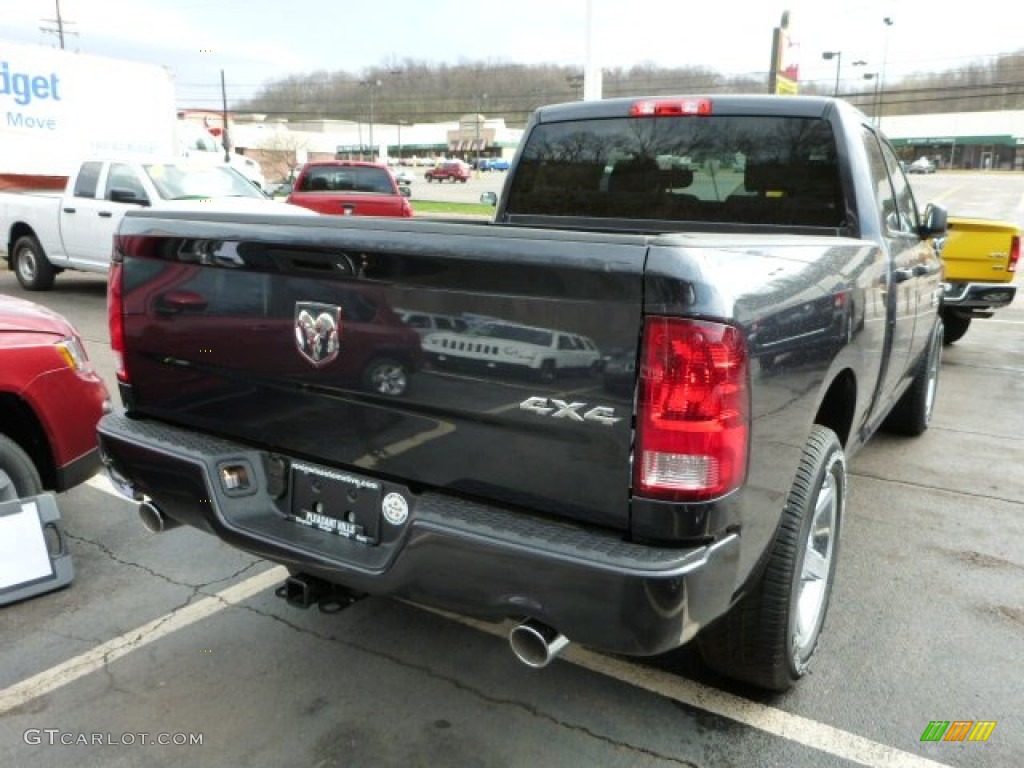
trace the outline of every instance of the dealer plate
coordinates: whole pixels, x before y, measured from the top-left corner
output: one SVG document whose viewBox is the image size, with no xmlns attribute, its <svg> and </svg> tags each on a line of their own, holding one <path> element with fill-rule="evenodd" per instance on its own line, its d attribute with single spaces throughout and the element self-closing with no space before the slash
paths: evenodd
<svg viewBox="0 0 1024 768">
<path fill-rule="evenodd" d="M 288 517 L 296 522 L 331 534 L 343 536 L 368 544 L 375 544 L 379 541 L 381 485 L 379 481 L 345 472 L 294 461 L 291 466 L 291 505 Z"/>
</svg>

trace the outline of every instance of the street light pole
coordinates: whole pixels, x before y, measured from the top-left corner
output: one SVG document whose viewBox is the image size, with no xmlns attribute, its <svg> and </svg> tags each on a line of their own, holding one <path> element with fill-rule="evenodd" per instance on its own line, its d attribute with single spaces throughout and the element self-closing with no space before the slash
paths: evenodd
<svg viewBox="0 0 1024 768">
<path fill-rule="evenodd" d="M 884 93 L 884 83 L 887 58 L 889 35 L 889 29 L 894 23 L 893 17 L 884 17 L 883 22 L 886 28 L 883 47 L 883 54 L 881 72 L 877 84 L 878 102 L 877 123 L 878 127 L 881 127 Z"/>
<path fill-rule="evenodd" d="M 376 149 L 374 145 L 373 129 L 374 127 L 374 89 L 379 88 L 382 84 L 381 80 L 364 80 L 359 83 L 368 88 L 370 101 L 369 104 L 370 108 L 369 115 L 369 143 L 371 151 L 371 159 L 376 159 Z"/>
<path fill-rule="evenodd" d="M 876 126 L 880 126 L 880 117 L 879 113 L 880 107 L 880 78 L 879 73 L 865 73 L 862 78 L 869 81 L 874 80 L 874 89 L 872 101 L 873 122 Z"/>
<path fill-rule="evenodd" d="M 822 59 L 827 60 L 836 59 L 836 73 L 834 91 L 834 96 L 838 96 L 839 92 L 840 78 L 842 51 L 824 51 L 822 54 Z"/>
<path fill-rule="evenodd" d="M 480 172 L 480 160 L 481 154 L 480 149 L 480 124 L 482 117 L 482 106 L 483 102 L 487 97 L 487 93 L 482 93 L 478 99 L 477 106 L 477 113 L 474 118 L 475 128 L 476 163 L 476 169 L 478 177 Z"/>
</svg>

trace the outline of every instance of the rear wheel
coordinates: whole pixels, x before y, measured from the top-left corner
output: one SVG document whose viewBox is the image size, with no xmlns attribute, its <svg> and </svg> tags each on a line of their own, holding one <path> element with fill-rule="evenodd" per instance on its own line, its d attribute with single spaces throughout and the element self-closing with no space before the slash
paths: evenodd
<svg viewBox="0 0 1024 768">
<path fill-rule="evenodd" d="M 538 372 L 540 380 L 547 383 L 554 381 L 556 377 L 556 367 L 553 360 L 544 360 Z"/>
<path fill-rule="evenodd" d="M 823 626 L 834 581 L 839 545 L 839 533 L 846 501 L 846 465 L 843 447 L 833 430 L 815 425 L 805 445 L 798 471 L 789 495 L 777 535 L 761 577 L 748 593 L 727 614 L 698 634 L 699 649 L 708 666 L 729 677 L 775 691 L 785 691 L 807 672 L 808 664 L 816 648 Z"/>
<path fill-rule="evenodd" d="M 398 360 L 391 358 L 377 358 L 372 361 L 364 371 L 362 379 L 365 388 L 377 394 L 396 397 L 405 394 L 409 386 L 409 372 L 407 367 Z"/>
<path fill-rule="evenodd" d="M 25 290 L 36 291 L 48 290 L 52 287 L 56 272 L 48 260 L 45 253 L 36 237 L 29 234 L 18 239 L 13 247 L 12 258 L 13 268 L 18 282 Z"/>
<path fill-rule="evenodd" d="M 31 459 L 18 444 L 4 435 L 0 435 L 0 502 L 9 501 L 42 493 L 42 484 L 37 470 Z"/>
<path fill-rule="evenodd" d="M 887 430 L 899 434 L 910 436 L 918 436 L 928 428 L 932 416 L 937 391 L 944 332 L 944 323 L 937 323 L 924 357 L 909 389 L 905 392 L 889 414 L 884 425 Z"/>
<path fill-rule="evenodd" d="M 942 312 L 941 316 L 944 329 L 944 344 L 950 345 L 961 339 L 966 334 L 971 322 L 971 318 L 958 315 L 954 311 L 946 309 Z"/>
</svg>

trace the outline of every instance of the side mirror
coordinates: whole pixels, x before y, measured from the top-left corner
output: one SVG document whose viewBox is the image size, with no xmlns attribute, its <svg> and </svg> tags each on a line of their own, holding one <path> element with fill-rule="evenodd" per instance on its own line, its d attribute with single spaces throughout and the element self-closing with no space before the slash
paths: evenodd
<svg viewBox="0 0 1024 768">
<path fill-rule="evenodd" d="M 497 194 L 492 191 L 481 193 L 480 200 L 481 203 L 486 205 L 497 206 Z"/>
<path fill-rule="evenodd" d="M 109 199 L 114 202 L 133 204 L 139 205 L 144 207 L 149 206 L 149 202 L 144 196 L 140 196 L 134 191 L 126 188 L 112 187 L 109 193 Z"/>
<path fill-rule="evenodd" d="M 943 237 L 946 234 L 948 226 L 948 213 L 945 207 L 931 203 L 926 206 L 924 214 L 924 221 L 918 233 L 921 238 Z"/>
<path fill-rule="evenodd" d="M 398 187 L 400 195 L 407 197 L 411 197 L 412 193 L 410 188 L 408 185 L 400 184 L 399 183 Z"/>
</svg>

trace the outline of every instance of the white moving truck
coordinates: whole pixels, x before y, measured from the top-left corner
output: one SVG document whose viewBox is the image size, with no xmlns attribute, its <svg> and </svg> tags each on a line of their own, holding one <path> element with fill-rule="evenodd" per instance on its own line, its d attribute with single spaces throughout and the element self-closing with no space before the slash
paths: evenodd
<svg viewBox="0 0 1024 768">
<path fill-rule="evenodd" d="M 169 70 L 158 66 L 70 52 L 46 47 L 0 41 L 0 187 L 62 187 L 65 180 L 74 173 L 84 158 L 96 156 L 178 155 L 177 116 L 174 77 Z"/>
<path fill-rule="evenodd" d="M 0 189 L 21 188 L 62 189 L 84 160 L 96 157 L 164 157 L 187 156 L 190 161 L 212 165 L 224 163 L 224 153 L 217 140 L 201 127 L 178 119 L 173 72 L 161 66 L 66 51 L 48 47 L 0 40 Z M 230 164 L 260 188 L 264 180 L 257 164 L 248 158 L 232 155 Z"/>
</svg>

